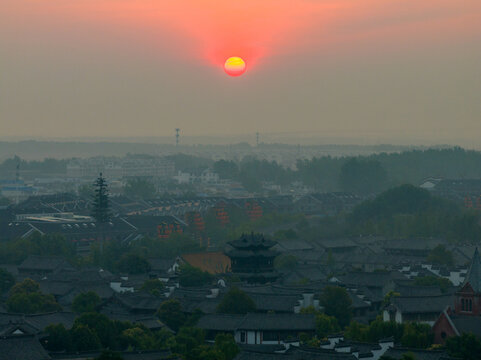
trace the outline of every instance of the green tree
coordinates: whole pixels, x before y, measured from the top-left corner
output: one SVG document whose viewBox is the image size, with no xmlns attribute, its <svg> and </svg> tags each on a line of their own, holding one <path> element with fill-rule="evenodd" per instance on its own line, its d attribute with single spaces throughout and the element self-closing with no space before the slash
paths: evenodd
<svg viewBox="0 0 481 360">
<path fill-rule="evenodd" d="M 102 175 L 102 173 L 100 173 L 94 184 L 94 189 L 92 215 L 96 222 L 100 224 L 104 224 L 109 222 L 111 218 L 110 202 L 108 185 L 106 179 Z"/>
<path fill-rule="evenodd" d="M 9 311 L 17 313 L 32 314 L 57 311 L 61 310 L 60 305 L 56 302 L 54 297 L 50 294 L 46 295 L 41 293 L 39 288 L 39 284 L 30 279 L 26 279 L 22 282 L 17 284 L 11 288 L 6 304 Z"/>
<path fill-rule="evenodd" d="M 105 227 L 108 222 L 110 222 L 112 216 L 111 212 L 108 185 L 106 179 L 102 176 L 102 172 L 97 179 L 94 184 L 94 192 L 92 204 L 92 211 L 91 215 L 95 220 L 100 229 L 101 233 L 101 237 L 100 252 L 103 253 L 103 249 L 105 240 Z"/>
<path fill-rule="evenodd" d="M 182 310 L 179 300 L 173 300 L 168 300 L 163 302 L 158 309 L 157 314 L 161 321 L 174 331 L 178 331 L 183 324 L 185 323 L 186 319 L 185 315 Z"/>
<path fill-rule="evenodd" d="M 430 326 L 425 324 L 411 323 L 399 324 L 393 321 L 385 322 L 380 315 L 375 320 L 368 325 L 365 325 L 352 321 L 344 333 L 345 337 L 348 339 L 365 342 L 376 342 L 384 338 L 393 337 L 396 343 L 400 342 L 404 347 L 423 348 L 427 348 L 432 344 L 433 336 Z"/>
<path fill-rule="evenodd" d="M 129 328 L 123 331 L 122 335 L 125 339 L 130 347 L 131 347 L 135 350 L 148 350 L 153 348 L 154 339 L 152 335 L 145 329 L 141 327 L 132 327 L 134 328 Z"/>
<path fill-rule="evenodd" d="M 164 290 L 165 286 L 161 280 L 157 279 L 150 279 L 145 281 L 140 289 L 141 291 L 145 291 L 153 295 L 158 297 L 161 296 L 163 290 Z"/>
<path fill-rule="evenodd" d="M 427 260 L 433 264 L 440 265 L 452 266 L 454 263 L 453 253 L 451 251 L 447 250 L 445 246 L 441 244 L 436 246 L 436 247 L 432 249 L 427 258 Z"/>
<path fill-rule="evenodd" d="M 176 340 L 176 344 L 173 351 L 183 354 L 187 354 L 187 358 L 191 359 L 195 356 L 189 356 L 187 352 L 191 352 L 192 355 L 192 350 L 200 346 L 204 343 L 205 335 L 203 330 L 193 327 L 182 327 L 177 334 L 175 338 Z"/>
<path fill-rule="evenodd" d="M 213 277 L 209 273 L 187 264 L 185 264 L 180 267 L 179 284 L 186 287 L 199 286 L 205 285 L 211 283 Z"/>
<path fill-rule="evenodd" d="M 397 297 L 401 295 L 400 293 L 393 291 L 389 291 L 384 297 L 381 307 L 382 309 L 390 304 L 391 304 L 391 300 L 395 297 Z"/>
<path fill-rule="evenodd" d="M 419 277 L 415 278 L 414 283 L 414 285 L 419 286 L 439 286 L 440 290 L 444 293 L 448 291 L 448 289 L 452 287 L 453 285 L 450 280 L 445 278 L 434 276 L 422 276 L 424 277 Z"/>
<path fill-rule="evenodd" d="M 343 288 L 336 286 L 326 286 L 320 296 L 320 305 L 324 307 L 324 311 L 326 315 L 333 316 L 338 320 L 340 326 L 343 327 L 349 324 L 352 317 L 352 301 L 350 297 L 345 288 Z"/>
<path fill-rule="evenodd" d="M 117 264 L 117 267 L 120 272 L 131 274 L 141 274 L 149 272 L 151 269 L 150 263 L 146 259 L 139 255 L 130 253 L 131 254 L 126 254 L 121 257 Z"/>
<path fill-rule="evenodd" d="M 215 348 L 220 351 L 223 355 L 224 360 L 233 360 L 239 352 L 239 348 L 236 343 L 234 337 L 230 334 L 218 334 L 215 338 Z"/>
<path fill-rule="evenodd" d="M 363 195 L 379 192 L 385 188 L 387 184 L 387 173 L 386 171 L 380 162 L 373 160 L 361 160 L 357 158 L 351 158 L 344 163 L 341 168 L 339 180 L 342 190 Z"/>
<path fill-rule="evenodd" d="M 232 287 L 224 296 L 221 301 L 218 305 L 216 309 L 217 313 L 234 314 L 246 314 L 250 312 L 254 312 L 256 310 L 256 306 L 253 300 L 243 291 L 236 287 Z"/>
<path fill-rule="evenodd" d="M 126 184 L 124 190 L 125 195 L 136 198 L 145 199 L 150 199 L 155 196 L 156 190 L 154 184 L 148 180 L 143 178 L 131 178 L 133 179 L 128 179 Z"/>
<path fill-rule="evenodd" d="M 78 294 L 74 299 L 72 305 L 72 310 L 78 314 L 90 312 L 95 312 L 98 306 L 100 305 L 101 301 L 100 297 L 96 293 L 92 291 L 87 291 L 89 292 Z"/>
<path fill-rule="evenodd" d="M 40 292 L 40 288 L 38 283 L 30 278 L 27 278 L 21 282 L 16 284 L 12 287 L 10 291 L 10 295 L 24 294 L 29 294 L 33 293 Z"/>
<path fill-rule="evenodd" d="M 72 328 L 71 332 L 71 336 L 73 348 L 77 351 L 89 351 L 96 350 L 100 349 L 102 345 L 98 336 L 95 331 L 91 330 L 88 326 L 84 325 L 77 325 Z"/>
<path fill-rule="evenodd" d="M 222 160 L 218 160 L 220 161 L 215 162 L 213 166 L 213 168 L 214 172 L 218 174 L 220 178 L 225 179 L 236 179 L 238 176 L 239 169 L 237 165 L 234 161 Z"/>
<path fill-rule="evenodd" d="M 108 317 L 102 314 L 96 313 L 84 313 L 75 319 L 74 323 L 73 328 L 76 328 L 84 326 L 93 332 L 98 338 L 103 347 L 114 348 L 116 345 L 116 338 L 119 334 L 119 329 L 116 328 L 115 323 L 111 321 Z"/>
<path fill-rule="evenodd" d="M 329 316 L 325 314 L 316 314 L 316 333 L 319 338 L 323 338 L 327 336 L 332 334 L 339 333 L 341 330 L 337 320 L 334 316 Z"/>
<path fill-rule="evenodd" d="M 434 337 L 430 326 L 426 324 L 414 323 L 406 323 L 404 326 L 403 334 L 401 338 L 401 344 L 406 347 L 419 348 L 426 348 L 430 346 L 433 342 Z"/>
<path fill-rule="evenodd" d="M 187 351 L 185 355 L 186 360 L 225 360 L 224 355 L 221 351 L 214 346 L 206 345 L 199 345 Z"/>
<path fill-rule="evenodd" d="M 472 334 L 463 334 L 461 336 L 451 337 L 446 340 L 446 347 L 450 356 L 462 359 L 469 360 L 479 360 L 481 352 L 481 339 Z"/>
<path fill-rule="evenodd" d="M 359 323 L 355 321 L 351 321 L 351 323 L 346 328 L 344 334 L 347 340 L 348 339 L 359 341 L 367 341 L 367 338 L 368 326 Z"/>
<path fill-rule="evenodd" d="M 48 335 L 48 340 L 45 345 L 48 350 L 57 352 L 66 350 L 68 351 L 72 350 L 72 340 L 69 332 L 63 324 L 51 324 L 45 328 L 45 331 Z"/>
<path fill-rule="evenodd" d="M 15 280 L 12 274 L 6 270 L 2 268 L 0 268 L 0 294 L 2 294 L 10 290 L 15 283 Z"/>
</svg>

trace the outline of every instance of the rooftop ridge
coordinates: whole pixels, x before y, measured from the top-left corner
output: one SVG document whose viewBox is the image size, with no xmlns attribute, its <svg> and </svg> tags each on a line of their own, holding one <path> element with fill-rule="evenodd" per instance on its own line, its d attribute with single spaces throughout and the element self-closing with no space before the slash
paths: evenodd
<svg viewBox="0 0 481 360">
<path fill-rule="evenodd" d="M 476 247 L 473 256 L 471 263 L 464 282 L 463 281 L 463 286 L 469 283 L 470 285 L 476 293 L 481 293 L 481 259 L 479 254 L 478 247 Z"/>
</svg>

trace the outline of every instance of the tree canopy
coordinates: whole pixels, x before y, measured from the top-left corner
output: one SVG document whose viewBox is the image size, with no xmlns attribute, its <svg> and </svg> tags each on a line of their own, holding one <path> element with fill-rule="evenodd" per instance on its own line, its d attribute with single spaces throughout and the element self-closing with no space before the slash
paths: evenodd
<svg viewBox="0 0 481 360">
<path fill-rule="evenodd" d="M 187 287 L 200 286 L 205 285 L 211 283 L 213 277 L 207 272 L 187 264 L 185 264 L 180 267 L 179 280 L 179 285 Z"/>
<path fill-rule="evenodd" d="M 19 283 L 12 287 L 9 293 L 9 296 L 6 302 L 7 307 L 10 312 L 28 314 L 33 314 L 57 311 L 61 310 L 60 306 L 52 295 L 48 294 L 44 294 L 40 292 L 39 284 L 31 279 L 25 279 L 23 282 Z"/>
<path fill-rule="evenodd" d="M 253 300 L 243 291 L 236 287 L 232 287 L 224 296 L 219 304 L 216 309 L 217 313 L 234 314 L 246 314 L 250 312 L 254 312 L 256 310 L 256 306 Z"/>
<path fill-rule="evenodd" d="M 98 306 L 100 305 L 101 301 L 100 297 L 96 293 L 92 291 L 88 291 L 88 292 L 77 295 L 74 299 L 72 305 L 72 310 L 77 313 L 95 312 Z"/>
<path fill-rule="evenodd" d="M 324 307 L 324 311 L 326 315 L 335 317 L 341 327 L 343 327 L 349 324 L 352 317 L 352 301 L 350 297 L 345 288 L 343 288 L 336 286 L 326 286 L 323 290 L 320 296 L 320 305 Z"/>
</svg>

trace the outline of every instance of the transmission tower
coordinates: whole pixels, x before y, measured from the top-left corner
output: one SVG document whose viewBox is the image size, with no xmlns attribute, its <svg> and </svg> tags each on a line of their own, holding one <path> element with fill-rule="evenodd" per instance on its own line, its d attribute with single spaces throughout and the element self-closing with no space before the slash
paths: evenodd
<svg viewBox="0 0 481 360">
<path fill-rule="evenodd" d="M 179 144 L 180 134 L 180 130 L 181 129 L 177 128 L 175 130 L 176 133 L 175 138 L 175 143 L 177 147 Z"/>
</svg>

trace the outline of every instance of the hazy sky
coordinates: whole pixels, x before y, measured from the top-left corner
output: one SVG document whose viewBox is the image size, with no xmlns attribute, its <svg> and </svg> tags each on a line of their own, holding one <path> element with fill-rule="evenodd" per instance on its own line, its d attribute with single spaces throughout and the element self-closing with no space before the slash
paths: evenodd
<svg viewBox="0 0 481 360">
<path fill-rule="evenodd" d="M 0 136 L 65 137 L 94 136 L 164 136 L 172 134 L 174 128 L 180 127 L 185 135 L 230 135 L 256 133 L 291 133 L 295 136 L 330 137 L 349 137 L 379 142 L 449 142 L 472 146 L 481 143 L 481 0 L 255 0 L 233 1 L 207 0 L 0 0 Z M 228 56 L 242 56 L 247 62 L 247 72 L 239 78 L 231 78 L 223 72 L 223 63 Z"/>
</svg>

